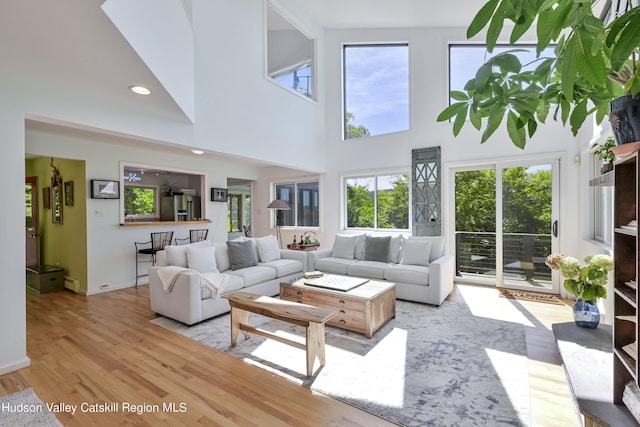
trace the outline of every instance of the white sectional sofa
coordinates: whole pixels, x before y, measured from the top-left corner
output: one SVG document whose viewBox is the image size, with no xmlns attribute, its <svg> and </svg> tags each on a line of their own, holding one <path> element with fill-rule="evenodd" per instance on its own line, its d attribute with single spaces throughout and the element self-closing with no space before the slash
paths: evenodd
<svg viewBox="0 0 640 427">
<path fill-rule="evenodd" d="M 218 243 L 208 242 L 200 242 L 188 245 L 170 246 L 157 253 L 156 265 L 149 268 L 149 280 L 151 309 L 156 313 L 190 325 L 230 311 L 228 300 L 219 297 L 225 293 L 241 290 L 267 296 L 278 295 L 280 282 L 302 276 L 303 272 L 308 269 L 306 252 L 280 249 L 273 235 L 250 239 L 244 238 L 231 242 Z M 161 278 L 167 276 L 159 271 L 166 266 L 181 267 L 178 272 L 169 291 Z M 203 285 L 203 277 L 221 277 L 224 273 L 224 288 L 215 296 L 216 290 Z"/>
<path fill-rule="evenodd" d="M 426 237 L 382 236 L 362 234 L 353 234 L 349 235 L 337 234 L 332 247 L 309 252 L 309 269 L 327 273 L 354 276 L 380 280 L 387 280 L 396 284 L 396 298 L 439 306 L 453 289 L 454 267 L 454 258 L 446 253 L 444 237 Z"/>
</svg>

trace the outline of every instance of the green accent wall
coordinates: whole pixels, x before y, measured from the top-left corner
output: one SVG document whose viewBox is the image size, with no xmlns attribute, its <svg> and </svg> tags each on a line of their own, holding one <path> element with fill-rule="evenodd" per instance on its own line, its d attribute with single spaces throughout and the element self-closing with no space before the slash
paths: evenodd
<svg viewBox="0 0 640 427">
<path fill-rule="evenodd" d="M 40 264 L 58 265 L 65 270 L 65 276 L 77 280 L 76 284 L 65 282 L 66 287 L 77 292 L 86 292 L 88 276 L 87 271 L 87 223 L 86 216 L 87 186 L 85 161 L 53 158 L 53 163 L 59 170 L 63 183 L 73 182 L 73 206 L 65 205 L 64 190 L 63 199 L 62 224 L 53 224 L 52 219 L 52 209 L 44 209 L 43 196 L 43 189 L 51 187 L 52 170 L 50 157 L 40 157 L 25 160 L 25 170 L 26 176 L 36 176 L 38 181 L 39 212 L 38 231 L 41 236 L 40 245 Z"/>
</svg>

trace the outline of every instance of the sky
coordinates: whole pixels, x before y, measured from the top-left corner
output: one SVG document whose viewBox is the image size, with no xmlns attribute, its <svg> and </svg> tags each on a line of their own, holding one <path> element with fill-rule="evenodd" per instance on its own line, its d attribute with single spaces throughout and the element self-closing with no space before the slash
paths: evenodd
<svg viewBox="0 0 640 427">
<path fill-rule="evenodd" d="M 365 126 L 374 135 L 409 130 L 409 45 L 403 45 L 357 45 L 345 47 L 345 98 L 346 111 L 353 113 L 355 117 L 351 124 Z M 474 77 L 476 71 L 486 59 L 504 51 L 514 49 L 514 46 L 497 46 L 492 54 L 487 53 L 484 45 L 461 45 L 450 47 L 450 89 L 461 90 L 469 79 Z M 524 65 L 535 60 L 535 45 L 521 46 L 517 49 L 527 49 L 531 52 L 522 52 L 518 53 Z M 542 55 L 553 55 L 553 48 L 544 51 Z M 527 68 L 536 67 L 534 63 Z"/>
<path fill-rule="evenodd" d="M 374 135 L 400 131 L 409 130 L 409 92 L 408 45 L 366 45 L 346 46 L 344 61 L 346 69 L 345 86 L 346 97 L 345 102 L 347 111 L 355 115 L 352 125 L 364 125 Z"/>
</svg>

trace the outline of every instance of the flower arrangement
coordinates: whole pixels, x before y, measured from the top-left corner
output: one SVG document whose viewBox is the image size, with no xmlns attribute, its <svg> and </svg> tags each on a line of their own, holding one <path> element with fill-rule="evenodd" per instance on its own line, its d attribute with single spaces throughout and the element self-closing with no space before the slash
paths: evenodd
<svg viewBox="0 0 640 427">
<path fill-rule="evenodd" d="M 565 277 L 564 286 L 567 291 L 584 301 L 595 303 L 598 298 L 606 298 L 607 294 L 606 285 L 608 281 L 608 272 L 612 270 L 614 266 L 613 260 L 610 256 L 601 254 L 590 256 L 584 259 L 586 266 L 581 267 L 580 263 L 576 258 L 561 254 L 556 253 L 549 255 L 546 259 L 545 264 L 552 269 L 556 270 L 560 270 L 561 274 Z"/>
</svg>

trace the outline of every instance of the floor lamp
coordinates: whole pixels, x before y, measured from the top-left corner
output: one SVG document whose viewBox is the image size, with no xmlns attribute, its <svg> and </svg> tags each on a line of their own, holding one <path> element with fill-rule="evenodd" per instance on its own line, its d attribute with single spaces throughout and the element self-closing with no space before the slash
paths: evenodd
<svg viewBox="0 0 640 427">
<path fill-rule="evenodd" d="M 290 210 L 289 205 L 285 202 L 278 199 L 274 199 L 267 207 L 267 209 L 272 209 L 276 211 L 276 216 L 275 220 L 277 236 L 278 243 L 280 248 L 282 248 L 280 229 L 280 225 L 278 221 L 277 211 L 286 210 Z"/>
</svg>

